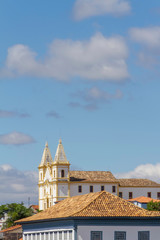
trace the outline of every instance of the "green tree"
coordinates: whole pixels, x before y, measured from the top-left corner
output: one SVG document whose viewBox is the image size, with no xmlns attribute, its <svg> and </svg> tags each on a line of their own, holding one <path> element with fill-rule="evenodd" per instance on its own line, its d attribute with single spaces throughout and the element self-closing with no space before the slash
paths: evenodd
<svg viewBox="0 0 160 240">
<path fill-rule="evenodd" d="M 10 204 L 1 205 L 0 208 L 0 218 L 4 217 L 6 213 L 7 215 L 7 219 L 5 223 L 3 225 L 3 229 L 10 227 L 15 225 L 15 221 L 23 218 L 28 217 L 32 215 L 33 215 L 33 210 L 29 208 L 26 208 L 23 203 L 19 204 L 15 203 L 12 203 Z"/>
<path fill-rule="evenodd" d="M 160 202 L 154 202 L 152 201 L 148 203 L 147 206 L 147 210 L 152 211 L 160 211 Z"/>
</svg>

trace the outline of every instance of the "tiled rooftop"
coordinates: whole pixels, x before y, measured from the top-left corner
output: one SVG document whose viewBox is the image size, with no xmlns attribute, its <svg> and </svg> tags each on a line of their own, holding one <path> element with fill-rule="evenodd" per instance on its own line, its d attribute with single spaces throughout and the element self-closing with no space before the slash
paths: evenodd
<svg viewBox="0 0 160 240">
<path fill-rule="evenodd" d="M 1 230 L 0 233 L 2 233 L 12 231 L 23 227 L 20 225 L 16 225 L 14 226 L 13 226 L 9 228 Z"/>
<path fill-rule="evenodd" d="M 84 182 L 112 182 L 116 183 L 120 182 L 115 178 L 111 172 L 107 171 L 70 171 L 70 181 L 73 182 L 77 181 Z"/>
<path fill-rule="evenodd" d="M 156 212 L 148 211 L 142 208 L 138 207 L 131 203 L 110 193 L 104 191 L 102 192 L 91 193 L 83 195 L 71 197 L 64 200 L 51 207 L 44 211 L 27 218 L 23 219 L 17 221 L 17 223 L 32 221 L 52 219 L 72 217 L 110 217 L 108 218 L 115 217 L 160 217 L 160 212 Z"/>
<path fill-rule="evenodd" d="M 155 186 L 160 187 L 160 184 L 157 183 L 148 179 L 140 179 L 132 178 L 130 179 L 118 179 L 121 187 L 123 187 L 124 185 L 124 187 L 128 186 L 129 187 L 136 186 L 140 186 L 144 187 L 144 186 L 148 187 L 152 186 L 151 187 Z"/>
<path fill-rule="evenodd" d="M 152 201 L 155 202 L 160 202 L 160 200 L 147 197 L 143 196 L 141 196 L 136 198 L 130 199 L 127 200 L 130 202 L 136 202 L 134 201 L 141 203 L 147 203 Z"/>
</svg>

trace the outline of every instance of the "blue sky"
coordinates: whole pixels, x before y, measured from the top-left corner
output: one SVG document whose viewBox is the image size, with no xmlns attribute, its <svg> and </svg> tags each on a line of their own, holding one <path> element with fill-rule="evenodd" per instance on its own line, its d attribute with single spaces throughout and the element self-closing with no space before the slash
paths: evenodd
<svg viewBox="0 0 160 240">
<path fill-rule="evenodd" d="M 133 1 L 125 0 L 96 0 L 40 1 L 2 0 L 0 4 L 0 145 L 1 158 L 0 162 L 1 182 L 7 182 L 0 188 L 4 195 L 0 202 L 9 201 L 10 193 L 18 193 L 14 201 L 26 201 L 28 194 L 35 200 L 34 189 L 37 179 L 37 167 L 40 162 L 44 146 L 47 140 L 53 157 L 56 150 L 59 138 L 61 137 L 67 157 L 71 163 L 72 169 L 93 170 L 109 170 L 118 176 L 129 177 L 146 177 L 158 180 L 160 176 L 160 168 L 159 164 L 160 158 L 160 117 L 159 108 L 160 96 L 159 92 L 160 86 L 160 4 L 158 0 L 141 2 L 137 0 Z M 14 182 L 11 187 L 9 181 Z M 12 178 L 8 179 L 9 174 Z"/>
</svg>

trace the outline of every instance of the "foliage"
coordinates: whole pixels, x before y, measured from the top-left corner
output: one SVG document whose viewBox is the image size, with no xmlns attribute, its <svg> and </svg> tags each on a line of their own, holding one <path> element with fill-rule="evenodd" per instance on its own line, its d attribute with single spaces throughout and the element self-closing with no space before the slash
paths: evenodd
<svg viewBox="0 0 160 240">
<path fill-rule="evenodd" d="M 7 215 L 7 219 L 3 225 L 3 229 L 10 227 L 15 225 L 15 221 L 23 218 L 28 217 L 32 215 L 33 215 L 33 210 L 29 208 L 26 208 L 23 203 L 19 204 L 15 203 L 12 203 L 10 204 L 1 205 L 0 208 L 0 218 L 5 217 L 6 213 Z"/>
<path fill-rule="evenodd" d="M 152 211 L 160 211 L 160 202 L 154 202 L 152 201 L 148 203 L 147 206 L 147 210 Z"/>
</svg>

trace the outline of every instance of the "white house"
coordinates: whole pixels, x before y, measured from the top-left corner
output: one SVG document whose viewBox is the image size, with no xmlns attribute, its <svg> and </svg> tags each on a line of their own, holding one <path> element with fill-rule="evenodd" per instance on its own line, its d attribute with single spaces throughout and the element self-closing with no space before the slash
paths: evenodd
<svg viewBox="0 0 160 240">
<path fill-rule="evenodd" d="M 91 193 L 68 198 L 41 212 L 30 217 L 22 219 L 17 221 L 18 224 L 22 224 L 23 232 L 23 240 L 159 240 L 160 232 L 160 212 L 150 211 L 138 207 L 131 203 L 108 192 L 103 191 L 101 192 Z"/>
<path fill-rule="evenodd" d="M 55 156 L 54 160 L 53 160 L 47 143 L 45 146 L 41 162 L 39 166 L 39 209 L 43 210 L 53 205 L 57 202 L 69 197 L 77 195 L 82 195 L 91 192 L 106 191 L 125 199 L 141 196 L 151 197 L 156 199 L 160 199 L 160 184 L 147 179 L 116 179 L 111 172 L 107 171 L 70 171 L 70 164 L 66 157 L 62 143 L 61 139 L 60 139 Z"/>
<path fill-rule="evenodd" d="M 153 202 L 160 202 L 160 200 L 154 199 L 147 197 L 142 196 L 132 199 L 127 200 L 130 202 L 131 202 L 136 205 L 143 208 L 147 209 L 147 204 L 152 201 Z"/>
</svg>

